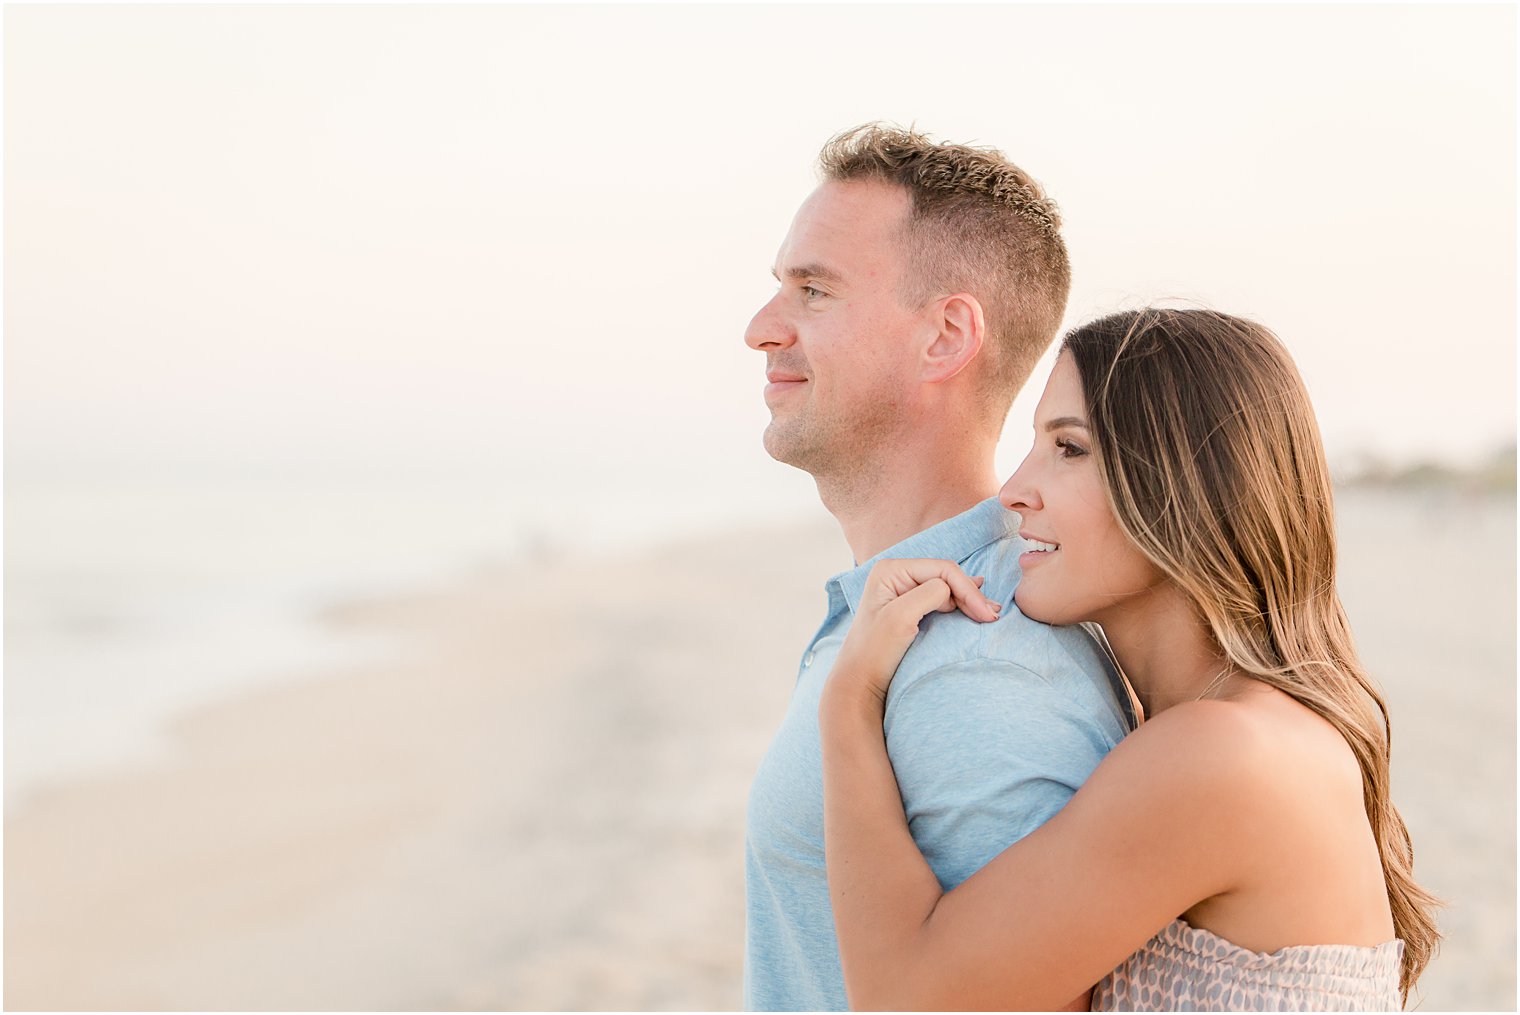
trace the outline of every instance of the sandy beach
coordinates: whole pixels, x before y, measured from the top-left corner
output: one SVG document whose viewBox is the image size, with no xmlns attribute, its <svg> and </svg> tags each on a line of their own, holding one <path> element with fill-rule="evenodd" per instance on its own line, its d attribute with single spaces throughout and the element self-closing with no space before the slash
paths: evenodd
<svg viewBox="0 0 1520 1015">
<path fill-rule="evenodd" d="M 51 787 L 19 806 L 5 824 L 5 1007 L 12 1009 L 736 1009 L 741 1001 L 743 816 L 748 783 L 788 697 L 798 654 L 821 618 L 823 579 L 850 564 L 842 538 L 823 513 L 815 526 L 735 532 L 612 559 L 548 558 L 479 570 L 454 585 L 330 610 L 322 621 L 345 631 L 383 630 L 401 637 L 389 662 L 317 674 L 187 715 L 174 725 L 175 762 Z M 1424 1009 L 1502 1009 L 1515 1007 L 1515 500 L 1352 491 L 1341 495 L 1343 593 L 1368 665 L 1386 687 L 1394 720 L 1395 796 L 1415 836 L 1417 875 L 1448 901 L 1445 945 L 1419 990 Z"/>
</svg>

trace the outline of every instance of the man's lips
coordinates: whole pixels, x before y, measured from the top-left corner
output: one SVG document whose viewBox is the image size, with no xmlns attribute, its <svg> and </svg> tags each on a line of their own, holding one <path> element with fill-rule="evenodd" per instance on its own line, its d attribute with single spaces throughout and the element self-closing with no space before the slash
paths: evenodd
<svg viewBox="0 0 1520 1015">
<path fill-rule="evenodd" d="M 799 388 L 807 382 L 805 377 L 798 375 L 781 372 L 769 371 L 766 376 L 768 382 L 764 390 L 767 399 Z"/>
</svg>

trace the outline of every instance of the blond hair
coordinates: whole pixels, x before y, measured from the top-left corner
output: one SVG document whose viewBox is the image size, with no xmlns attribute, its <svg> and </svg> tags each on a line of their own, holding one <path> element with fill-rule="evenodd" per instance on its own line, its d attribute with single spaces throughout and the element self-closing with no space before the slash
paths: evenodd
<svg viewBox="0 0 1520 1015">
<path fill-rule="evenodd" d="M 908 129 L 873 122 L 841 133 L 826 143 L 819 157 L 819 171 L 826 181 L 878 180 L 905 188 L 912 205 L 902 238 L 908 266 L 903 303 L 916 307 L 943 295 L 967 291 L 982 304 L 990 340 L 984 348 L 984 406 L 987 416 L 1000 427 L 1013 399 L 1060 328 L 1070 287 L 1071 267 L 1060 233 L 1060 213 L 1036 181 L 995 149 L 941 143 Z"/>
<path fill-rule="evenodd" d="M 1269 330 L 1253 322 L 1208 310 L 1145 309 L 1108 316 L 1074 330 L 1064 341 L 1082 380 L 1100 471 L 1116 518 L 1131 541 L 1195 602 L 1225 656 L 1237 669 L 1288 694 L 1327 720 L 1349 744 L 1361 769 L 1365 810 L 1378 848 L 1396 935 L 1406 943 L 1399 983 L 1404 1000 L 1440 941 L 1433 914 L 1441 903 L 1414 881 L 1411 837 L 1391 798 L 1389 780 L 1391 729 L 1384 699 L 1358 658 L 1335 583 L 1336 544 L 1329 473 L 1307 391 L 1284 346 Z"/>
</svg>

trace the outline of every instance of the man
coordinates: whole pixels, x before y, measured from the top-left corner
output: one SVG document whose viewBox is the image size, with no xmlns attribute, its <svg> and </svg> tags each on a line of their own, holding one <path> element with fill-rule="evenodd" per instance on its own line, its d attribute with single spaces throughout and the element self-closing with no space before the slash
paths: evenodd
<svg viewBox="0 0 1520 1015">
<path fill-rule="evenodd" d="M 774 267 L 781 289 L 752 319 L 745 342 L 767 356 L 765 400 L 773 415 L 763 441 L 772 457 L 811 473 L 824 504 L 840 523 L 858 566 L 827 581 L 827 617 L 804 654 L 789 709 L 753 783 L 748 810 L 746 1007 L 755 1010 L 840 1010 L 847 1007 L 825 874 L 818 702 L 824 681 L 846 633 L 871 565 L 879 558 L 948 558 L 985 580 L 984 593 L 1003 606 L 1002 620 L 983 625 L 957 613 L 930 614 L 899 669 L 886 702 L 885 737 L 914 837 L 947 891 L 1054 814 L 1130 726 L 1103 652 L 1081 630 L 1046 627 L 1023 618 L 1013 603 L 1021 545 L 1015 516 L 1000 506 L 992 455 L 1013 398 L 1054 336 L 1064 312 L 1070 273 L 1056 210 L 1034 181 L 996 152 L 941 144 L 909 131 L 869 124 L 832 139 L 819 157 L 823 182 L 798 211 Z"/>
</svg>

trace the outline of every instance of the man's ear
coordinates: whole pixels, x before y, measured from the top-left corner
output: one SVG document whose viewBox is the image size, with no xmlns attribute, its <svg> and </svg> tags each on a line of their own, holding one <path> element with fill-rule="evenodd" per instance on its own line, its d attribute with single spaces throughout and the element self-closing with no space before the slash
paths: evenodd
<svg viewBox="0 0 1520 1015">
<path fill-rule="evenodd" d="M 972 362 L 981 350 L 985 336 L 985 320 L 981 305 L 975 297 L 967 293 L 960 293 L 944 298 L 938 313 L 932 322 L 938 329 L 925 353 L 922 378 L 925 382 L 938 383 L 952 378 Z"/>
</svg>

